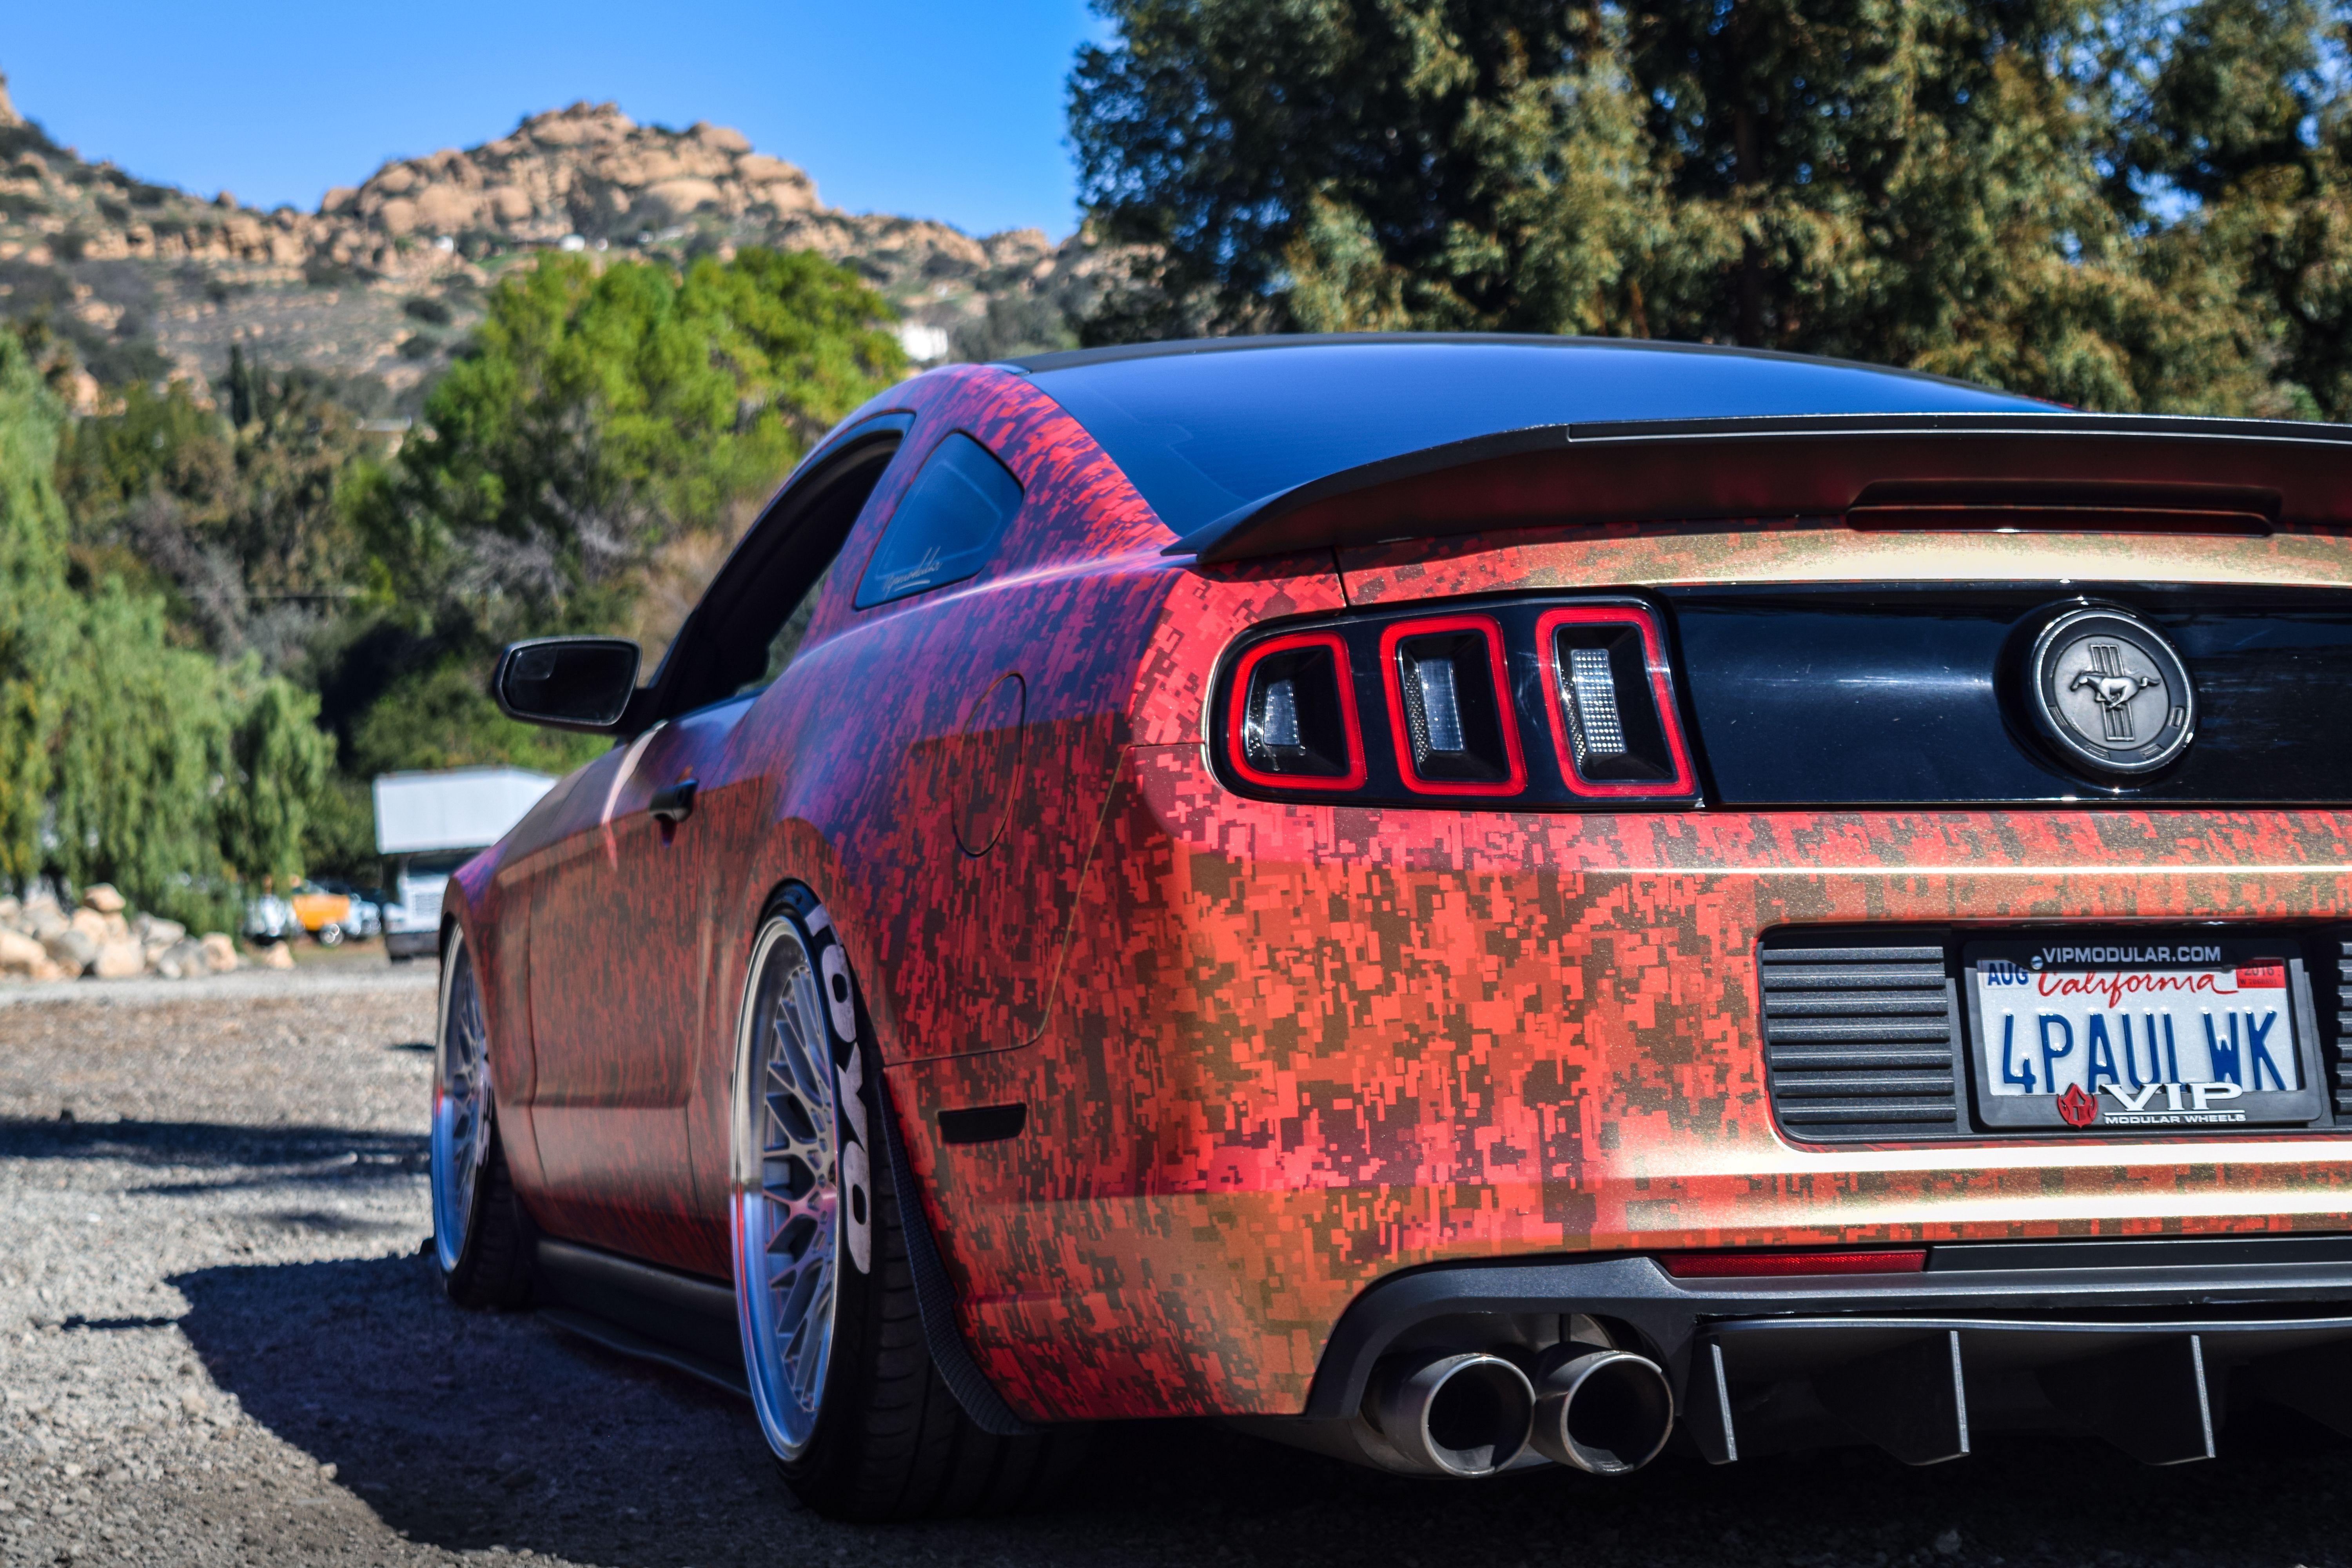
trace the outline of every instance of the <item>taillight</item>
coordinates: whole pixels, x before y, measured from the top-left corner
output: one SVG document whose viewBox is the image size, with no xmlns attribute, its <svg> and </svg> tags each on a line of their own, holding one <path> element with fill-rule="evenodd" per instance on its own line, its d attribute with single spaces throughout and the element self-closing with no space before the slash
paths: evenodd
<svg viewBox="0 0 2352 1568">
<path fill-rule="evenodd" d="M 1674 703 L 1669 667 L 1654 618 L 1643 605 L 1568 605 L 1545 611 L 1536 623 L 1536 642 L 1543 668 L 1547 714 L 1567 787 L 1577 795 L 1605 798 L 1677 797 L 1694 793 L 1693 769 Z"/>
<path fill-rule="evenodd" d="M 1501 626 L 1488 616 L 1423 617 L 1391 624 L 1381 635 L 1381 665 L 1397 762 L 1405 787 L 1417 793 L 1472 796 L 1516 795 L 1526 789 L 1526 773 L 1514 714 L 1510 710 Z"/>
<path fill-rule="evenodd" d="M 1662 613 L 1644 602 L 1622 596 L 1487 598 L 1470 607 L 1370 607 L 1250 634 L 1238 643 L 1216 676 L 1204 727 L 1211 762 L 1226 785 L 1243 794 L 1323 804 L 1421 805 L 1476 802 L 1529 809 L 1699 805 L 1699 761 L 1681 725 Z"/>
<path fill-rule="evenodd" d="M 1279 637 L 1251 647 L 1235 668 L 1235 689 L 1241 694 L 1229 713 L 1228 754 L 1235 772 L 1253 784 L 1285 789 L 1355 790 L 1367 779 L 1364 750 L 1346 642 L 1335 632 L 1303 632 Z"/>
</svg>

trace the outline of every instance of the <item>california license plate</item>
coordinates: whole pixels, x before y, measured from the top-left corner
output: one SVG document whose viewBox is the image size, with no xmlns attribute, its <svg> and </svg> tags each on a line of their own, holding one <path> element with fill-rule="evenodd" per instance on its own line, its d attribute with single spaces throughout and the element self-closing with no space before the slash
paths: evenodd
<svg viewBox="0 0 2352 1568">
<path fill-rule="evenodd" d="M 2274 939 L 2160 934 L 2118 938 L 2060 935 L 1969 943 L 1962 950 L 1979 1117 L 1986 1125 L 2102 1131 L 2208 1131 L 2242 1125 L 2308 1125 L 2327 1113 L 2316 1036 L 2299 948 Z"/>
</svg>

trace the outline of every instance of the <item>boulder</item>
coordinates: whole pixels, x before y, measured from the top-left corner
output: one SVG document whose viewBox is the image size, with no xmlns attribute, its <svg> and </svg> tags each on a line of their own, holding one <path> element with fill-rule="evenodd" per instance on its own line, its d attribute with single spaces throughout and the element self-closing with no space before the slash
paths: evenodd
<svg viewBox="0 0 2352 1568">
<path fill-rule="evenodd" d="M 49 967 L 50 960 L 39 942 L 13 930 L 0 930 L 0 973 L 29 977 L 37 967 Z"/>
<path fill-rule="evenodd" d="M 277 970 L 290 970 L 296 966 L 289 942 L 278 942 L 269 945 L 265 949 L 259 961 L 261 967 Z"/>
<path fill-rule="evenodd" d="M 84 906 L 106 915 L 119 915 L 125 910 L 127 900 L 111 884 L 99 883 L 85 889 L 81 900 Z"/>
<path fill-rule="evenodd" d="M 185 927 L 178 922 L 143 915 L 131 927 L 131 933 L 152 958 L 184 942 L 188 938 Z"/>
<path fill-rule="evenodd" d="M 14 896 L 0 897 L 0 926 L 14 930 L 23 913 L 22 901 Z"/>
<path fill-rule="evenodd" d="M 68 927 L 68 918 L 53 896 L 42 891 L 26 900 L 17 921 L 18 929 L 40 942 Z"/>
<path fill-rule="evenodd" d="M 224 932 L 210 932 L 200 938 L 200 945 L 204 951 L 210 969 L 215 973 L 228 973 L 239 967 L 239 960 L 232 939 Z"/>
<path fill-rule="evenodd" d="M 160 976 L 169 979 L 194 978 L 212 973 L 211 954 L 204 942 L 192 940 L 182 940 L 161 952 L 153 961 L 153 968 Z"/>
<path fill-rule="evenodd" d="M 79 976 L 97 959 L 100 945 L 94 938 L 80 930 L 68 927 L 45 939 L 41 944 L 49 959 L 69 976 Z"/>
<path fill-rule="evenodd" d="M 107 942 L 100 947 L 88 973 L 100 979 L 122 979 L 144 974 L 147 967 L 145 952 L 137 941 L 126 940 Z"/>
</svg>

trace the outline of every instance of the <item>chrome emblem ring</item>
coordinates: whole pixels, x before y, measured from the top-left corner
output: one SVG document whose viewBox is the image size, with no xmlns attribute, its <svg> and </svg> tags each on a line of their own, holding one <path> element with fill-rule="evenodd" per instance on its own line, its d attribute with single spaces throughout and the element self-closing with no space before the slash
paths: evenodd
<svg viewBox="0 0 2352 1568">
<path fill-rule="evenodd" d="M 2107 606 L 2087 606 L 2064 613 L 2050 622 L 2037 636 L 2029 659 L 2030 707 L 2037 727 L 2066 762 L 2097 773 L 2130 776 L 2152 773 L 2177 760 L 2194 738 L 2196 695 L 2185 666 L 2167 638 L 2134 614 Z"/>
</svg>

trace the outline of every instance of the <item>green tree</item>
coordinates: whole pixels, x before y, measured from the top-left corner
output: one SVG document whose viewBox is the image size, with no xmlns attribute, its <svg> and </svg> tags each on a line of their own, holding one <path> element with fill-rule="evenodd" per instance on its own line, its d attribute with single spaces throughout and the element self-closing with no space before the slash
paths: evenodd
<svg viewBox="0 0 2352 1568">
<path fill-rule="evenodd" d="M 230 714 L 222 670 L 208 655 L 167 646 L 163 602 L 109 577 L 78 605 L 76 637 L 52 678 L 54 784 L 49 802 L 55 834 L 53 863 L 75 883 L 110 881 L 138 906 L 174 914 L 208 910 L 227 879 L 216 831 L 215 791 L 229 768 Z"/>
<path fill-rule="evenodd" d="M 632 588 L 628 575 L 670 538 L 726 525 L 736 505 L 776 482 L 809 437 L 904 372 L 904 353 L 886 330 L 890 308 L 851 273 L 814 256 L 750 249 L 728 262 L 702 257 L 679 274 L 660 264 L 557 256 L 499 284 L 468 350 L 427 398 L 422 429 L 402 454 L 401 472 L 373 485 L 367 502 L 383 602 L 419 620 L 467 625 L 486 641 L 518 625 L 541 629 L 616 623 Z"/>
<path fill-rule="evenodd" d="M 261 680 L 230 730 L 228 750 L 232 770 L 217 805 L 221 849 L 230 868 L 247 882 L 275 878 L 282 887 L 303 877 L 308 833 L 327 793 L 333 763 L 333 742 L 318 728 L 319 699 L 278 677 Z"/>
<path fill-rule="evenodd" d="M 1192 330 L 1438 328 L 1662 336 L 1822 353 L 1967 374 L 2086 406 L 2269 411 L 2268 359 L 2227 260 L 2201 232 L 2170 243 L 2122 175 L 2116 125 L 2143 97 L 2167 44 L 2136 8 L 2042 0 L 1688 0 L 1639 7 L 1431 0 L 1100 0 L 1116 39 L 1082 51 L 1071 84 L 1072 129 L 1087 205 L 1105 233 L 1160 259 L 1088 328 L 1097 340 Z"/>
<path fill-rule="evenodd" d="M 57 721 L 53 686 L 67 634 L 67 512 L 53 479 L 62 413 L 16 334 L 0 330 L 0 879 L 21 889 L 39 869 L 39 828 L 52 775 L 48 746 Z"/>
</svg>

